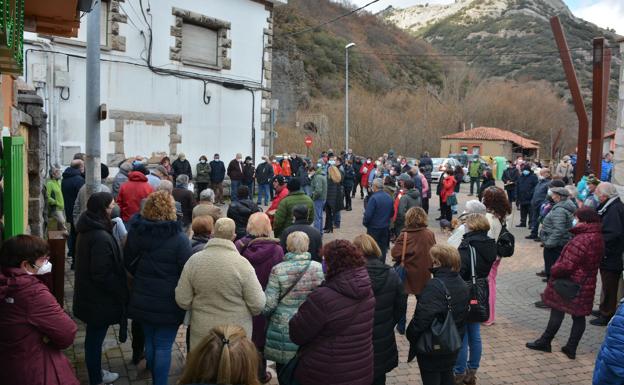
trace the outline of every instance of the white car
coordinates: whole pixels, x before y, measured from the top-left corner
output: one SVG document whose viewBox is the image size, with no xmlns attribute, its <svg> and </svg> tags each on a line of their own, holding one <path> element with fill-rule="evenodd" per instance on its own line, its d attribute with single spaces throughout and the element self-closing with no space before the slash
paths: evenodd
<svg viewBox="0 0 624 385">
<path fill-rule="evenodd" d="M 438 183 L 443 172 L 450 166 L 453 170 L 457 166 L 461 166 L 461 163 L 457 160 L 453 158 L 432 158 L 433 168 L 431 175 L 432 183 Z M 466 182 L 467 172 L 464 172 L 464 182 Z M 468 179 L 469 182 L 469 176 Z"/>
</svg>

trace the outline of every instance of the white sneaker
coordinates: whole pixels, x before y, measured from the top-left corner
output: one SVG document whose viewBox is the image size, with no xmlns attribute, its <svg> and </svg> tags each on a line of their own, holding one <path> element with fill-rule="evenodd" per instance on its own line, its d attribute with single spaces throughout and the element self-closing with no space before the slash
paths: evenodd
<svg viewBox="0 0 624 385">
<path fill-rule="evenodd" d="M 102 383 L 105 384 L 113 383 L 115 381 L 119 378 L 119 374 L 117 373 L 111 372 L 107 370 L 103 369 L 102 370 Z"/>
</svg>

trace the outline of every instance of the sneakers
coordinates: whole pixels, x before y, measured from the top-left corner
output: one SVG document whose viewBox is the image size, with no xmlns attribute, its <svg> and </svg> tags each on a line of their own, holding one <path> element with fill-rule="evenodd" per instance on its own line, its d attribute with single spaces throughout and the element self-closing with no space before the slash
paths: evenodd
<svg viewBox="0 0 624 385">
<path fill-rule="evenodd" d="M 119 378 L 119 374 L 117 373 L 111 372 L 107 370 L 103 369 L 102 370 L 102 383 L 104 384 L 108 384 L 112 383 L 118 379 Z"/>
<path fill-rule="evenodd" d="M 526 347 L 532 350 L 547 352 L 549 353 L 552 352 L 551 344 L 544 341 L 540 339 L 537 340 L 533 342 L 530 342 L 526 343 Z"/>
</svg>

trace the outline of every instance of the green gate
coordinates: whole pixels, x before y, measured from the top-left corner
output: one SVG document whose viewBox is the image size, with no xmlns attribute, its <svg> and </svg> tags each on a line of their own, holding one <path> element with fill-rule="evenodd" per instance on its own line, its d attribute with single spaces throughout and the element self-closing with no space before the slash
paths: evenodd
<svg viewBox="0 0 624 385">
<path fill-rule="evenodd" d="M 3 209 L 4 213 L 4 239 L 24 233 L 24 158 L 25 144 L 24 137 L 3 137 L 3 153 L 2 166 L 4 177 Z"/>
</svg>

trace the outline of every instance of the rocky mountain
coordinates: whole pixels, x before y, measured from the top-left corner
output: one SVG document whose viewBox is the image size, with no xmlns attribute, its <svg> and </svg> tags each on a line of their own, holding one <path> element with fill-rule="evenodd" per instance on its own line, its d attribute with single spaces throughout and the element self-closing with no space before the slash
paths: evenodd
<svg viewBox="0 0 624 385">
<path fill-rule="evenodd" d="M 549 22 L 552 16 L 559 15 L 584 94 L 590 95 L 591 78 L 592 38 L 603 35 L 615 46 L 616 34 L 612 31 L 602 29 L 573 15 L 562 0 L 457 0 L 451 5 L 418 5 L 403 9 L 387 9 L 379 14 L 381 18 L 426 40 L 447 56 L 439 56 L 442 62 L 465 61 L 488 77 L 509 78 L 519 80 L 546 80 L 556 85 L 564 96 L 567 92 L 567 85 Z M 615 89 L 619 60 L 615 57 L 612 69 L 612 96 L 616 96 Z"/>
</svg>

